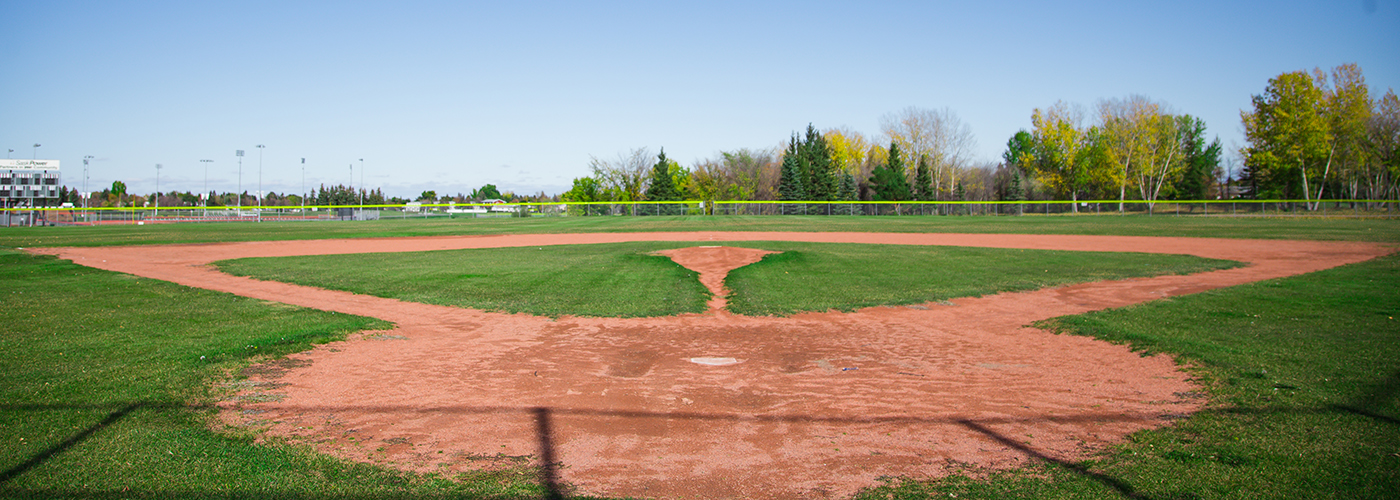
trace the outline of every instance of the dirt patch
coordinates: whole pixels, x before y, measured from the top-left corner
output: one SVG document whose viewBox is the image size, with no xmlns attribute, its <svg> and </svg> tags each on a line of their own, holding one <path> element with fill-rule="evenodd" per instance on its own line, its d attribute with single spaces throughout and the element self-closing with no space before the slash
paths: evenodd
<svg viewBox="0 0 1400 500">
<path fill-rule="evenodd" d="M 1040 457 L 1076 460 L 1137 430 L 1162 425 L 1200 408 L 1199 389 L 1165 356 L 1143 357 L 1121 346 L 1023 327 L 1034 321 L 1318 270 L 1386 255 L 1393 247 L 1370 243 L 1085 236 L 825 233 L 714 233 L 567 234 L 270 242 L 150 247 L 36 249 L 86 265 L 307 307 L 376 317 L 397 323 L 393 342 L 356 337 L 293 356 L 306 364 L 266 370 L 279 375 L 278 400 L 224 402 L 230 420 L 257 418 L 274 434 L 308 442 L 327 453 L 412 470 L 446 472 L 497 471 L 553 456 L 558 481 L 587 494 L 667 498 L 844 498 L 886 476 L 931 477 L 954 471 L 1015 466 Z M 1175 253 L 1245 261 L 1249 266 L 1200 274 L 1093 283 L 907 307 L 872 308 L 849 313 L 811 313 L 782 318 L 757 318 L 708 313 L 659 318 L 541 318 L 434 306 L 227 276 L 202 267 L 210 261 L 237 257 L 403 251 L 642 241 L 763 241 L 771 240 Z M 710 283 L 734 262 L 696 250 L 675 251 Z M 702 365 L 695 358 L 735 358 L 736 364 Z"/>
<path fill-rule="evenodd" d="M 760 261 L 763 256 L 775 252 L 761 249 L 715 246 L 705 246 L 675 249 L 657 252 L 658 254 L 667 256 L 680 265 L 699 273 L 699 281 L 714 295 L 707 305 L 711 313 L 722 313 L 727 303 L 726 298 L 729 292 L 723 285 L 725 278 L 730 271 Z"/>
<path fill-rule="evenodd" d="M 312 362 L 308 359 L 280 358 L 274 360 L 254 365 L 247 366 L 240 371 L 240 375 L 244 377 L 254 377 L 266 380 L 280 378 L 285 375 L 289 370 L 309 366 Z"/>
</svg>

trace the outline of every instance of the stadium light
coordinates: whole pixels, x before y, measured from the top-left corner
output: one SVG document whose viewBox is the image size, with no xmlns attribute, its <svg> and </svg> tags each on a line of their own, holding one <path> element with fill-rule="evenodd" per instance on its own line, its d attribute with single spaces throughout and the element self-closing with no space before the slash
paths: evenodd
<svg viewBox="0 0 1400 500">
<path fill-rule="evenodd" d="M 83 193 L 83 206 L 85 210 L 88 208 L 88 199 L 90 195 L 88 190 L 89 168 L 89 160 L 96 158 L 91 155 L 85 155 L 83 161 L 84 166 Z M 86 218 L 86 211 L 84 215 Z"/>
<path fill-rule="evenodd" d="M 156 172 L 156 186 L 157 188 L 155 194 L 155 216 L 158 217 L 159 203 L 160 193 L 159 184 L 159 180 L 160 170 L 164 167 L 160 164 L 155 164 Z"/>
<path fill-rule="evenodd" d="M 262 180 L 262 167 L 263 151 L 266 146 L 262 144 L 255 145 L 259 150 L 259 177 L 257 202 L 257 206 L 260 207 L 263 205 Z M 257 222 L 261 222 L 261 208 L 256 208 L 257 214 Z"/>
<path fill-rule="evenodd" d="M 42 144 L 35 143 L 33 146 L 34 150 L 34 154 L 33 159 L 37 159 L 37 148 L 42 146 L 40 145 Z"/>
<path fill-rule="evenodd" d="M 365 172 L 364 163 L 364 159 L 360 157 L 359 161 L 361 162 L 361 186 L 360 205 L 361 211 L 363 211 L 364 205 L 364 193 L 365 187 L 364 180 Z"/>
<path fill-rule="evenodd" d="M 241 185 L 241 167 L 242 159 L 244 156 L 244 150 L 236 150 L 236 155 L 238 158 L 239 167 L 238 168 L 238 186 L 236 196 L 237 202 L 236 204 L 237 214 L 240 218 L 242 216 L 241 207 L 241 196 L 242 192 Z"/>
<path fill-rule="evenodd" d="M 204 191 L 201 196 L 203 211 L 203 217 L 207 218 L 207 199 L 209 195 L 209 191 L 207 186 L 208 180 L 208 164 L 213 162 L 213 160 L 207 159 L 201 159 L 200 162 L 204 164 Z"/>
</svg>

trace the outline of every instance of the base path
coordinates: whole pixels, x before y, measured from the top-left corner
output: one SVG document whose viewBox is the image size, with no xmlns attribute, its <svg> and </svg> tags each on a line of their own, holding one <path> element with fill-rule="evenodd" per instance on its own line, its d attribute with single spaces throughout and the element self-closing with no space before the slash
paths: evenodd
<svg viewBox="0 0 1400 500">
<path fill-rule="evenodd" d="M 259 426 L 341 457 L 442 474 L 541 466 L 541 480 L 565 493 L 665 498 L 844 498 L 887 477 L 933 477 L 968 466 L 1006 467 L 1037 459 L 1078 460 L 1133 431 L 1162 425 L 1201 407 L 1198 387 L 1165 356 L 1142 357 L 1123 346 L 1024 327 L 1034 321 L 1329 268 L 1391 253 L 1394 247 L 1371 243 L 1050 235 L 803 233 L 711 232 L 514 235 L 89 248 L 33 248 L 90 266 L 305 307 L 376 317 L 397 323 L 391 332 L 370 332 L 250 369 L 242 396 L 224 403 L 228 422 Z M 205 264 L 240 257 L 411 251 L 644 241 L 694 241 L 699 248 L 668 252 L 680 263 L 700 272 L 702 282 L 716 291 L 726 271 L 762 258 L 750 250 L 721 247 L 719 242 L 767 240 L 1170 253 L 1244 261 L 1245 267 L 1190 275 L 1101 282 L 917 306 L 870 308 L 851 313 L 807 313 L 784 318 L 735 316 L 721 311 L 659 318 L 544 318 L 420 304 L 223 275 Z"/>
</svg>

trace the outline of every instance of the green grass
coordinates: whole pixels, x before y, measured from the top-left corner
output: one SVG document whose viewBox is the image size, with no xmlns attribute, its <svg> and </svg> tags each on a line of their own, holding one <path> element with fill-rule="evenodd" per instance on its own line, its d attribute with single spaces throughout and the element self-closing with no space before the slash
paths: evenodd
<svg viewBox="0 0 1400 500">
<path fill-rule="evenodd" d="M 1086 282 L 1172 274 L 1185 274 L 1235 267 L 1239 263 L 1190 256 L 1136 253 L 1082 252 L 958 247 L 774 242 L 751 246 L 784 252 L 764 256 L 763 261 L 731 271 L 725 285 L 733 291 L 727 307 L 735 313 L 749 315 L 785 315 L 803 311 L 852 310 L 869 306 L 925 303 L 957 298 L 1036 289 Z"/>
<path fill-rule="evenodd" d="M 1081 216 L 901 216 L 831 216 L 717 216 L 509 218 L 301 222 L 174 224 L 131 226 L 0 228 L 0 247 L 87 246 L 380 237 L 545 233 L 691 231 L 852 231 L 928 233 L 939 232 L 1043 234 L 1071 234 L 1378 241 L 1400 242 L 1400 219 L 1296 218 L 1257 218 L 1085 215 Z"/>
<path fill-rule="evenodd" d="M 556 317 L 563 315 L 621 317 L 660 316 L 705 311 L 710 294 L 692 272 L 653 251 L 690 245 L 685 244 L 640 242 L 602 245 L 578 245 L 393 253 L 234 259 L 215 263 L 222 271 L 237 275 L 417 302 L 509 313 L 521 312 Z"/>
<path fill-rule="evenodd" d="M 1129 344 L 1140 351 L 1172 353 L 1209 387 L 1210 408 L 1168 427 L 1134 434 L 1130 441 L 1093 460 L 992 474 L 987 480 L 958 476 L 927 483 L 896 483 L 866 492 L 861 498 L 1123 498 L 1193 499 L 1198 498 L 1395 498 L 1400 489 L 1400 292 L 1400 254 L 1326 271 L 1048 321 L 1042 325 L 1062 332 Z"/>
<path fill-rule="evenodd" d="M 487 498 L 538 497 L 540 487 L 506 478 L 447 479 L 343 462 L 288 445 L 253 445 L 248 434 L 212 432 L 207 405 L 220 395 L 209 387 L 245 362 L 301 349 L 358 328 L 383 326 L 372 320 L 294 308 L 85 268 L 53 259 L 0 251 L 0 373 L 6 377 L 0 388 L 0 498 Z M 1195 373 L 1209 384 L 1210 408 L 1167 428 L 1135 434 L 1131 441 L 1087 462 L 1038 466 L 980 477 L 957 476 L 927 483 L 897 482 L 864 492 L 863 498 L 1209 498 L 1392 498 L 1400 488 L 1400 353 L 1400 258 L 1394 256 L 1327 271 L 1057 320 L 1062 331 L 1133 343 L 1138 349 L 1170 353 L 1197 366 Z M 583 219 L 276 224 L 198 224 L 133 228 L 0 228 L 0 246 L 76 245 L 529 232 L 697 230 L 834 230 L 1118 234 L 1400 241 L 1400 222 L 1390 220 L 1095 217 L 984 218 L 980 217 L 821 218 L 814 217 L 668 218 L 598 218 Z"/>
<path fill-rule="evenodd" d="M 383 321 L 276 304 L 93 269 L 47 257 L 0 251 L 0 283 L 4 283 L 0 318 L 0 454 L 0 498 L 462 498 L 538 497 L 541 489 L 527 481 L 499 479 L 462 482 L 344 462 L 297 447 L 253 445 L 250 432 L 218 433 L 211 405 L 224 395 L 216 383 L 250 362 L 304 350 L 316 343 L 342 338 L 347 332 L 388 327 Z"/>
<path fill-rule="evenodd" d="M 237 275 L 417 302 L 511 313 L 522 312 L 556 317 L 565 314 L 588 316 L 657 316 L 704 311 L 709 295 L 692 272 L 651 251 L 695 245 L 682 242 L 639 242 L 633 243 L 395 253 L 236 259 L 215 263 L 221 270 Z M 784 315 L 802 311 L 851 310 L 869 306 L 919 303 L 1091 281 L 1194 272 L 1232 267 L 1237 263 L 1188 256 L 1129 253 L 1070 252 L 1008 249 L 775 242 L 742 242 L 734 245 L 784 252 L 765 256 L 762 262 L 733 271 L 726 283 L 732 291 L 728 309 L 745 315 Z"/>
</svg>

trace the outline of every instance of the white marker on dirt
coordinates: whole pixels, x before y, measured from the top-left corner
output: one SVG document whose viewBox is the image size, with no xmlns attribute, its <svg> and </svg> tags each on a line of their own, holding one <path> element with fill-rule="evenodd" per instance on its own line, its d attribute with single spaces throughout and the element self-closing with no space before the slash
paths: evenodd
<svg viewBox="0 0 1400 500">
<path fill-rule="evenodd" d="M 694 357 L 687 360 L 691 362 L 702 365 L 711 366 L 726 366 L 740 363 L 740 360 L 730 357 Z"/>
</svg>

